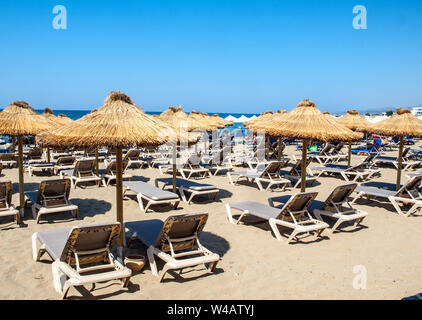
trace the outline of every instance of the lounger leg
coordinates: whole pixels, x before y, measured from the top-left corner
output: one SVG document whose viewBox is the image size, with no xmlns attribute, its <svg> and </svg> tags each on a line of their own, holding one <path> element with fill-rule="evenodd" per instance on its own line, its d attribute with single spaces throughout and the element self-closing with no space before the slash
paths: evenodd
<svg viewBox="0 0 422 320">
<path fill-rule="evenodd" d="M 140 194 L 137 195 L 137 200 L 141 211 L 145 211 L 143 204 L 142 198 Z"/>
<path fill-rule="evenodd" d="M 163 269 L 161 273 L 160 279 L 159 282 L 162 282 L 163 281 L 165 276 L 169 269 L 170 270 L 172 269 L 167 265 L 169 264 L 166 264 Z"/>
<path fill-rule="evenodd" d="M 234 185 L 234 183 L 231 176 L 230 172 L 227 172 L 227 176 L 229 180 L 229 183 L 232 185 Z"/>
<path fill-rule="evenodd" d="M 264 190 L 261 183 L 259 179 L 255 179 L 256 184 L 257 182 L 258 188 L 261 192 L 262 191 Z"/>
<path fill-rule="evenodd" d="M 340 219 L 338 219 L 331 230 L 331 233 L 334 233 L 336 230 L 340 225 L 340 224 L 344 222 L 344 220 Z"/>
<path fill-rule="evenodd" d="M 354 204 L 356 201 L 357 200 L 363 195 L 365 194 L 362 192 L 361 192 L 359 193 L 358 194 L 355 199 L 352 200 L 351 204 Z"/>
<path fill-rule="evenodd" d="M 60 261 L 57 260 L 53 262 L 52 266 L 53 280 L 53 284 L 54 288 L 58 293 L 62 294 L 62 299 L 65 299 L 67 294 L 70 287 L 67 281 L 67 277 L 64 272 L 60 269 Z"/>
<path fill-rule="evenodd" d="M 232 216 L 231 209 L 229 204 L 225 204 L 227 214 L 229 222 L 233 224 L 235 224 L 235 223 Z"/>
<path fill-rule="evenodd" d="M 46 252 L 45 247 L 43 244 L 38 250 L 37 243 L 37 233 L 34 233 L 32 236 L 32 250 L 33 260 L 35 261 L 39 261 L 43 254 Z"/>
<path fill-rule="evenodd" d="M 183 186 L 182 188 L 181 186 L 179 189 L 181 196 L 182 200 L 185 202 L 187 202 L 186 196 L 184 190 Z"/>
<path fill-rule="evenodd" d="M 218 263 L 218 261 L 216 261 L 212 263 L 209 265 L 209 268 L 210 272 L 214 272 Z"/>
<path fill-rule="evenodd" d="M 154 276 L 158 276 L 157 267 L 155 262 L 154 253 L 154 248 L 155 247 L 151 246 L 147 249 L 147 256 L 150 264 L 150 268 L 152 273 Z"/>
<path fill-rule="evenodd" d="M 177 209 L 178 205 L 179 205 L 180 201 L 175 201 L 174 206 L 174 207 L 172 208 Z"/>
<path fill-rule="evenodd" d="M 269 221 L 270 226 L 277 239 L 277 240 L 282 241 L 283 239 L 278 228 L 276 223 L 274 219 L 271 218 Z M 292 233 L 290 236 L 287 241 L 288 244 L 295 235 L 296 235 L 296 231 L 294 229 Z"/>
</svg>

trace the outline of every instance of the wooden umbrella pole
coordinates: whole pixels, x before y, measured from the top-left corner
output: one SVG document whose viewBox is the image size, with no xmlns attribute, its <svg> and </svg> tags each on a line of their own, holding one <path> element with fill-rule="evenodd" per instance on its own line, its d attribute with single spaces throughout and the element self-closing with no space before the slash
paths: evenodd
<svg viewBox="0 0 422 320">
<path fill-rule="evenodd" d="M 278 161 L 281 161 L 282 153 L 282 139 L 280 136 L 278 139 Z"/>
<path fill-rule="evenodd" d="M 99 157 L 98 148 L 96 148 L 95 151 L 96 168 L 96 174 L 99 175 Z"/>
<path fill-rule="evenodd" d="M 24 216 L 24 178 L 23 157 L 23 137 L 22 135 L 18 135 L 18 145 L 19 175 L 19 196 L 20 202 L 19 213 L 20 213 L 17 218 L 17 223 L 20 224 L 21 222 L 21 218 L 25 217 Z"/>
<path fill-rule="evenodd" d="M 351 150 L 352 144 L 353 143 L 349 142 L 348 155 L 348 167 L 352 166 L 351 165 Z"/>
<path fill-rule="evenodd" d="M 403 146 L 404 138 L 402 135 L 400 138 L 399 152 L 398 163 L 397 177 L 396 190 L 399 190 L 401 185 L 401 176 L 402 166 L 402 162 Z"/>
<path fill-rule="evenodd" d="M 47 147 L 47 161 L 49 164 L 51 159 L 50 158 L 50 147 Z"/>
<path fill-rule="evenodd" d="M 177 144 L 176 142 L 173 146 L 173 160 L 172 173 L 173 189 L 173 193 L 176 193 L 177 191 L 177 181 L 176 177 L 177 173 L 176 163 L 177 155 Z"/>
<path fill-rule="evenodd" d="M 307 155 L 308 139 L 306 138 L 304 139 L 303 140 L 302 153 L 302 157 L 301 180 L 301 192 L 305 192 L 306 188 L 306 171 Z"/>
<path fill-rule="evenodd" d="M 117 147 L 116 158 L 116 200 L 117 216 L 117 220 L 121 225 L 121 230 L 118 241 L 118 246 L 123 247 L 124 232 L 123 221 L 123 199 L 122 176 L 122 147 L 118 146 L 120 147 Z"/>
</svg>

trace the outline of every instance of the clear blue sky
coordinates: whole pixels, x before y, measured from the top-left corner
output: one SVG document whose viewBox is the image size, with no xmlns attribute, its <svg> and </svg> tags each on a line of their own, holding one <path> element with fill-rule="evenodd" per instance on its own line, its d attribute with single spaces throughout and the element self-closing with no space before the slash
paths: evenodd
<svg viewBox="0 0 422 320">
<path fill-rule="evenodd" d="M 98 1 L 90 0 L 1 0 L 0 5 L 0 107 L 4 109 L 12 100 L 25 100 L 38 110 L 48 106 L 54 109 L 90 109 L 101 105 L 109 90 L 122 90 L 147 111 L 161 111 L 172 105 L 183 105 L 187 111 L 194 109 L 210 112 L 258 113 L 267 109 L 292 108 L 302 99 L 308 98 L 316 102 L 321 111 L 342 112 L 352 107 L 360 110 L 392 108 L 422 104 L 422 1 L 358 0 L 289 0 L 243 0 L 239 1 L 201 0 Z M 365 5 L 368 11 L 368 30 L 356 30 L 352 28 L 353 7 L 359 4 Z M 54 6 L 59 4 L 67 7 L 67 30 L 55 30 L 52 26 Z"/>
</svg>

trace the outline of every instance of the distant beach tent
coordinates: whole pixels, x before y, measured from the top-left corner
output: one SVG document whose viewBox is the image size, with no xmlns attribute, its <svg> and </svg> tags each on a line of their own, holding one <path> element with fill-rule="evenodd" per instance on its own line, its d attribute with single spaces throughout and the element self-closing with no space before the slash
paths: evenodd
<svg viewBox="0 0 422 320">
<path fill-rule="evenodd" d="M 21 216 L 23 216 L 24 210 L 24 193 L 23 148 L 23 135 L 35 135 L 43 131 L 54 127 L 54 124 L 49 120 L 37 113 L 27 102 L 21 101 L 14 101 L 0 113 L 0 134 L 15 136 L 17 136 L 18 142 L 18 147 L 19 159 L 18 163 L 19 167 L 19 182 L 20 210 L 20 215 L 17 219 L 17 223 L 21 223 Z"/>
<path fill-rule="evenodd" d="M 306 165 L 308 141 L 311 139 L 324 142 L 333 141 L 353 141 L 362 139 L 362 135 L 354 132 L 323 115 L 317 108 L 314 102 L 307 99 L 300 102 L 295 109 L 286 114 L 279 121 L 273 121 L 271 126 L 266 129 L 269 135 L 275 137 L 284 137 L 299 138 L 303 139 L 302 154 L 302 170 L 301 191 L 304 192 L 306 188 Z"/>
<path fill-rule="evenodd" d="M 422 137 L 422 121 L 414 116 L 409 109 L 403 108 L 398 108 L 395 114 L 389 118 L 378 123 L 372 126 L 371 132 L 376 134 L 395 137 L 400 137 L 399 153 L 398 158 L 398 166 L 396 187 L 399 191 L 401 183 L 402 158 L 404 137 L 409 136 Z"/>
<path fill-rule="evenodd" d="M 159 145 L 164 143 L 169 139 L 166 135 L 169 129 L 167 125 L 160 120 L 147 114 L 139 107 L 133 103 L 130 97 L 123 93 L 116 91 L 112 91 L 107 96 L 102 107 L 67 126 L 65 126 L 45 132 L 37 137 L 37 142 L 42 145 L 59 146 L 70 146 L 92 148 L 97 148 L 103 146 L 107 146 L 116 148 L 116 209 L 117 221 L 123 225 L 123 200 L 122 177 L 122 148 L 128 146 L 144 146 Z M 123 246 L 123 230 L 119 239 L 119 245 Z"/>
<path fill-rule="evenodd" d="M 357 131 L 367 133 L 371 131 L 372 124 L 368 121 L 362 116 L 361 116 L 357 110 L 348 110 L 346 114 L 341 117 L 337 119 L 337 122 L 346 127 L 354 131 Z M 348 165 L 350 168 L 351 162 L 351 142 L 349 142 L 348 159 Z"/>
</svg>

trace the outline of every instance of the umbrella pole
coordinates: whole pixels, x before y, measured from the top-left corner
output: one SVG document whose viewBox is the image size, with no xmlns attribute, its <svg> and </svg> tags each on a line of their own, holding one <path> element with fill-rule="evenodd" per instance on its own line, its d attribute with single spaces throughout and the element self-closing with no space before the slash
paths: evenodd
<svg viewBox="0 0 422 320">
<path fill-rule="evenodd" d="M 50 147 L 47 147 L 47 161 L 49 164 L 51 159 L 50 158 Z"/>
<path fill-rule="evenodd" d="M 349 143 L 348 154 L 348 167 L 352 166 L 351 165 L 351 149 L 352 145 L 350 141 Z"/>
<path fill-rule="evenodd" d="M 177 155 L 177 144 L 176 142 L 173 146 L 173 162 L 172 173 L 173 189 L 173 193 L 176 193 L 177 191 L 177 181 L 176 177 L 177 173 L 176 163 Z"/>
<path fill-rule="evenodd" d="M 278 161 L 281 161 L 282 154 L 281 150 L 282 152 L 282 139 L 280 136 L 278 139 Z"/>
<path fill-rule="evenodd" d="M 402 162 L 403 146 L 404 138 L 402 135 L 400 138 L 399 154 L 398 159 L 398 166 L 397 177 L 396 190 L 399 190 L 401 185 L 401 178 Z"/>
<path fill-rule="evenodd" d="M 11 136 L 12 142 L 12 151 L 15 152 L 16 146 L 15 136 Z"/>
<path fill-rule="evenodd" d="M 18 135 L 18 139 L 19 169 L 19 197 L 20 201 L 19 214 L 17 217 L 17 223 L 20 224 L 21 222 L 21 218 L 25 217 L 24 216 L 24 182 L 23 161 L 23 137 L 22 135 Z"/>
<path fill-rule="evenodd" d="M 301 192 L 305 192 L 306 188 L 306 170 L 307 156 L 308 138 L 304 138 L 306 139 L 303 139 L 302 153 L 302 157 L 301 180 Z"/>
<path fill-rule="evenodd" d="M 99 175 L 99 161 L 98 157 L 99 157 L 98 149 L 96 147 L 95 151 L 96 167 L 96 174 Z"/>
<path fill-rule="evenodd" d="M 118 246 L 123 247 L 124 232 L 123 221 L 123 199 L 122 176 L 122 147 L 118 146 L 120 147 L 117 147 L 116 158 L 116 198 L 117 216 L 117 220 L 121 225 L 121 230 L 118 241 Z"/>
</svg>

